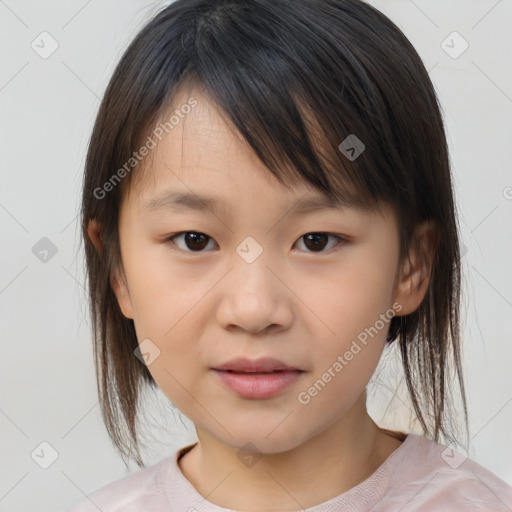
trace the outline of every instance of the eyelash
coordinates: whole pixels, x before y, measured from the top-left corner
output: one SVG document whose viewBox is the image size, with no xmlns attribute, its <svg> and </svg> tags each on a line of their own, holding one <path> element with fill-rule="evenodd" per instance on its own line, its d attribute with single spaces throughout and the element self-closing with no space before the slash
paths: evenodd
<svg viewBox="0 0 512 512">
<path fill-rule="evenodd" d="M 193 233 L 199 235 L 203 235 L 207 237 L 209 241 L 214 240 L 204 233 L 197 231 L 189 231 L 176 232 L 165 239 L 165 243 L 171 244 L 179 250 L 185 252 L 194 254 L 194 253 L 198 254 L 208 251 L 201 250 L 197 251 L 181 249 L 175 244 L 174 239 L 181 236 L 189 233 Z M 319 254 L 331 252 L 338 250 L 338 246 L 349 242 L 346 239 L 338 235 L 332 233 L 324 232 L 309 232 L 299 237 L 298 241 L 308 235 L 314 234 L 325 235 L 338 239 L 338 243 L 333 247 L 326 251 L 323 250 L 315 252 L 316 251 L 305 251 L 314 254 Z"/>
</svg>

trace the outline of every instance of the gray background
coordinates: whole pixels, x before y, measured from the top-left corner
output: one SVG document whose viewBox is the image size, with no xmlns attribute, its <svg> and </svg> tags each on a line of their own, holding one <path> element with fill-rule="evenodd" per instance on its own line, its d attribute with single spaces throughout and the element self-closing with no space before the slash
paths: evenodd
<svg viewBox="0 0 512 512">
<path fill-rule="evenodd" d="M 77 214 L 86 147 L 99 101 L 114 67 L 126 46 L 140 27 L 165 3 L 134 1 L 0 1 L 0 131 L 0 246 L 1 383 L 0 408 L 0 511 L 55 511 L 64 509 L 86 494 L 128 474 L 123 463 L 113 450 L 100 417 L 93 366 L 82 257 L 79 251 Z M 512 389 L 510 320 L 512 311 L 512 181 L 510 144 L 512 132 L 511 47 L 512 2 L 508 0 L 463 1 L 385 0 L 370 2 L 397 23 L 419 52 L 439 94 L 448 131 L 464 246 L 464 277 L 465 303 L 463 313 L 465 362 L 471 418 L 471 442 L 469 456 L 512 484 Z M 189 422 L 169 406 L 161 391 L 148 397 L 149 436 L 154 439 L 145 459 L 148 466 L 195 439 Z M 400 428 L 410 412 L 398 374 L 389 361 L 375 377 L 369 405 L 371 414 L 379 424 Z M 59 45 L 55 52 L 45 59 L 31 47 L 32 41 L 42 47 L 40 34 L 46 30 Z M 48 253 L 44 263 L 36 253 L 49 246 L 46 236 L 58 251 Z M 464 43 L 453 31 L 457 31 L 470 47 L 459 55 Z M 50 50 L 51 39 L 45 39 L 44 48 Z"/>
</svg>

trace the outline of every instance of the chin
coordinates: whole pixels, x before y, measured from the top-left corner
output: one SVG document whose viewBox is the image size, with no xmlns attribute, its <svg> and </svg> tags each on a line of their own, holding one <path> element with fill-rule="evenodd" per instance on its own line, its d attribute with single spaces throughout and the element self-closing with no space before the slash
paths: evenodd
<svg viewBox="0 0 512 512">
<path fill-rule="evenodd" d="M 263 454 L 275 454 L 289 451 L 294 449 L 307 441 L 308 437 L 303 426 L 300 429 L 297 425 L 291 424 L 286 428 L 282 425 L 276 427 L 280 422 L 275 422 L 272 427 L 267 428 L 266 424 L 255 425 L 249 428 L 245 425 L 236 428 L 232 423 L 228 431 L 233 435 L 231 437 L 223 431 L 216 434 L 212 433 L 218 440 L 236 450 L 251 451 L 259 452 Z"/>
</svg>

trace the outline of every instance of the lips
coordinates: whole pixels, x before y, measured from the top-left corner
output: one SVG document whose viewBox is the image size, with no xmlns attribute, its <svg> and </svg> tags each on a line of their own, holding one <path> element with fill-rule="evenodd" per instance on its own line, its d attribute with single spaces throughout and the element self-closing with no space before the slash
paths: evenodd
<svg viewBox="0 0 512 512">
<path fill-rule="evenodd" d="M 225 387 L 240 397 L 247 399 L 266 399 L 271 398 L 281 393 L 297 381 L 300 377 L 303 371 L 293 366 L 288 365 L 279 360 L 271 358 L 264 358 L 256 360 L 251 360 L 243 358 L 237 358 L 212 369 Z"/>
</svg>

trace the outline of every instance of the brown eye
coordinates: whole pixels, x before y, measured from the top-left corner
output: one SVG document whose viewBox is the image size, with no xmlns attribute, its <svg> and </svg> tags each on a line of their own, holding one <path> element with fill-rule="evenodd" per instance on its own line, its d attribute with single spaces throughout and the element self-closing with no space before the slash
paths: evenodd
<svg viewBox="0 0 512 512">
<path fill-rule="evenodd" d="M 167 239 L 169 241 L 175 245 L 179 248 L 187 252 L 203 252 L 203 249 L 208 245 L 208 241 L 213 239 L 203 233 L 191 231 L 188 231 L 175 234 Z M 179 246 L 179 245 L 173 241 L 181 238 L 184 242 L 185 248 Z"/>
<path fill-rule="evenodd" d="M 309 252 L 322 252 L 328 244 L 328 240 L 330 237 L 335 239 L 342 240 L 342 238 L 338 236 L 328 233 L 318 232 L 313 232 L 302 236 L 299 240 L 303 242 Z M 336 244 L 335 244 L 328 248 L 333 248 Z"/>
</svg>

